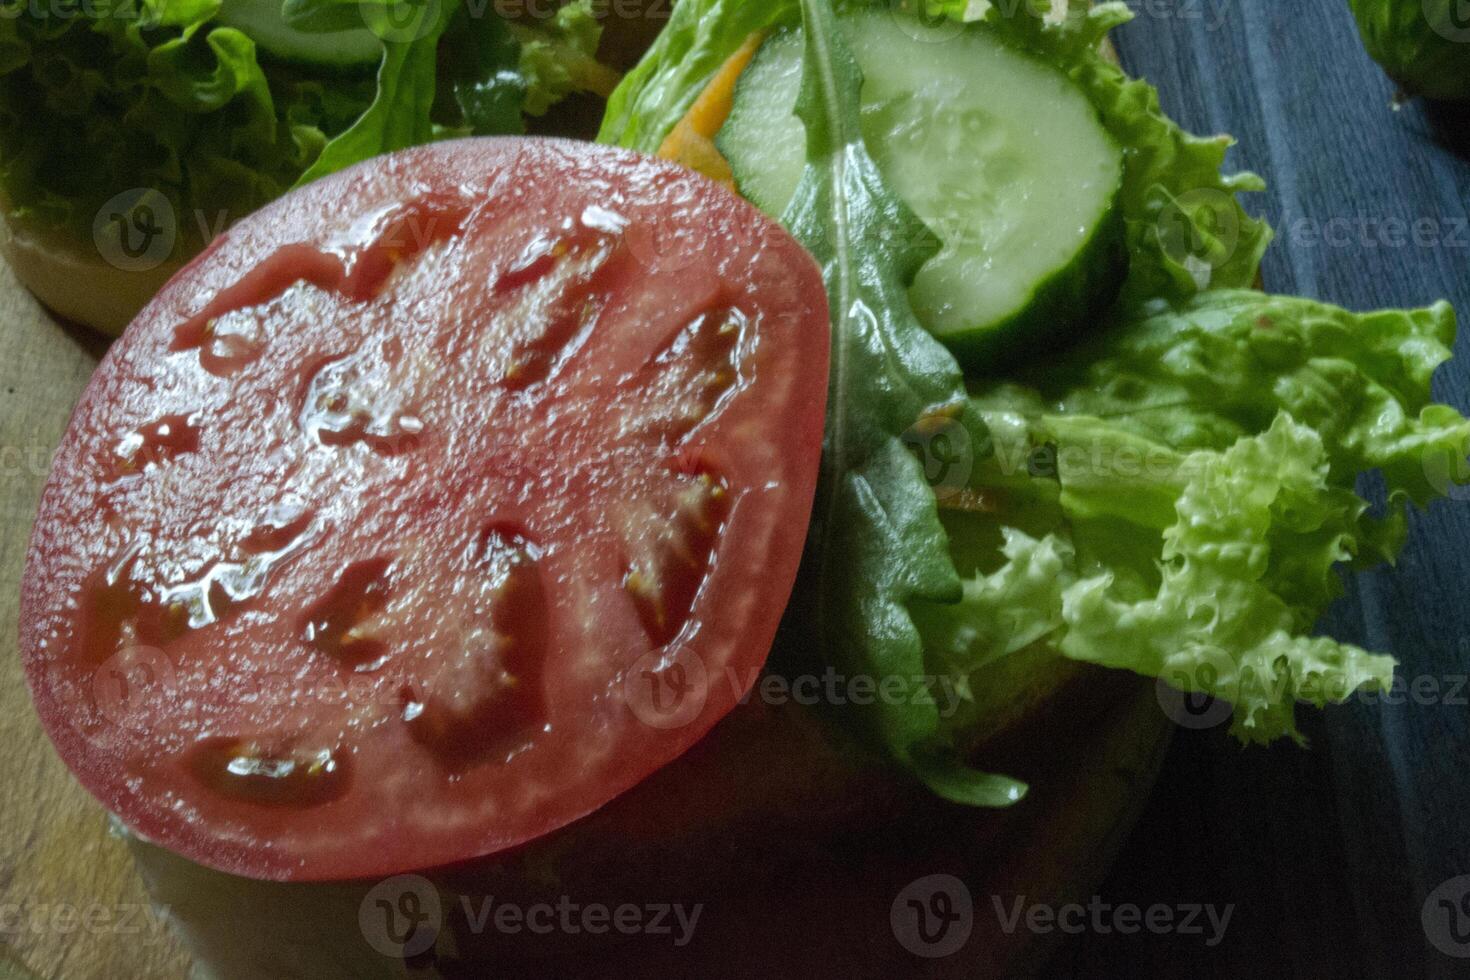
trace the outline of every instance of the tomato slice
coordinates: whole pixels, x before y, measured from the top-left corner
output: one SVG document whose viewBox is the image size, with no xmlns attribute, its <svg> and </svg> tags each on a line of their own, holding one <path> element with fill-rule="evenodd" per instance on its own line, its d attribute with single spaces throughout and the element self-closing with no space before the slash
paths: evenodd
<svg viewBox="0 0 1470 980">
<path fill-rule="evenodd" d="M 796 573 L 816 479 L 827 385 L 828 315 L 819 268 L 783 230 L 721 187 L 674 165 L 616 150 L 555 140 L 493 139 L 438 144 L 381 158 L 299 190 L 236 225 L 167 286 L 111 350 L 80 402 L 43 498 L 23 588 L 22 651 L 39 714 L 62 755 L 86 787 L 139 833 L 211 867 L 260 878 L 318 880 L 398 873 L 493 853 L 543 835 L 593 811 L 684 752 L 747 693 L 765 659 Z"/>
</svg>

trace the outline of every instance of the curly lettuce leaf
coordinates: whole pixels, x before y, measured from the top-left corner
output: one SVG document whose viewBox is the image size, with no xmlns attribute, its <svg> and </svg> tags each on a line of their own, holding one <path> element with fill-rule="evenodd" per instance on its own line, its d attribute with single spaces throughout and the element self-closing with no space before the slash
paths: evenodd
<svg viewBox="0 0 1470 980">
<path fill-rule="evenodd" d="M 90 242 L 94 218 L 114 195 L 146 188 L 163 197 L 179 216 L 179 254 L 194 250 L 225 225 L 300 184 L 385 151 L 449 136 L 521 132 L 526 109 L 543 107 L 567 92 L 568 75 L 556 66 L 564 58 L 578 77 L 597 32 L 587 0 L 571 5 L 525 50 L 501 18 L 457 0 L 422 6 L 430 21 L 404 32 L 401 18 L 415 0 L 287 0 L 281 17 L 295 29 L 316 32 L 375 27 L 384 39 L 380 65 L 326 67 L 263 56 L 247 33 L 217 21 L 222 0 L 107 0 L 57 7 L 5 0 L 0 15 L 0 195 L 11 219 Z"/>
<path fill-rule="evenodd" d="M 575 0 L 561 7 L 541 28 L 517 28 L 515 33 L 521 47 L 518 71 L 526 86 L 525 112 L 535 116 L 543 115 L 556 102 L 576 91 L 593 91 L 605 95 L 617 82 L 617 76 L 595 59 L 602 31 L 596 18 L 591 0 Z"/>
<path fill-rule="evenodd" d="M 906 287 L 936 244 L 920 221 L 886 186 L 862 140 L 859 112 L 860 72 L 838 28 L 828 0 L 802 0 L 806 55 L 797 112 L 806 129 L 808 164 L 783 222 L 822 264 L 833 316 L 833 352 L 821 484 L 807 557 L 807 581 L 816 594 L 817 634 L 825 643 L 827 660 L 857 675 L 896 679 L 912 688 L 901 697 L 883 699 L 872 710 L 872 729 L 889 752 L 946 798 L 983 805 L 1005 805 L 1020 798 L 1025 788 L 1012 780 L 972 771 L 944 739 L 939 707 L 921 690 L 925 673 L 922 643 L 907 606 L 917 600 L 952 602 L 960 597 L 960 580 L 949 558 L 932 488 L 902 438 L 925 414 L 962 405 L 965 393 L 959 369 L 950 354 L 921 328 L 908 305 Z"/>
<path fill-rule="evenodd" d="M 48 226 L 60 226 L 80 237 L 90 236 L 93 217 L 114 194 L 136 187 L 156 187 L 178 207 L 187 195 L 190 205 L 211 216 L 239 195 L 255 202 L 286 189 L 305 165 L 312 142 L 298 140 L 279 110 L 290 101 L 295 122 L 306 130 L 319 120 L 308 106 L 295 102 L 293 85 L 274 91 L 265 83 L 250 40 L 232 28 L 204 29 L 218 8 L 218 2 L 99 4 L 93 18 L 55 13 L 31 5 L 9 3 L 0 20 L 0 45 L 6 53 L 0 84 L 0 186 L 12 215 Z"/>
<path fill-rule="evenodd" d="M 1292 710 L 1297 700 L 1321 706 L 1391 682 L 1393 660 L 1308 633 L 1342 588 L 1338 567 L 1392 561 L 1402 544 L 1406 505 L 1444 493 L 1470 448 L 1470 424 L 1451 408 L 1431 403 L 1430 376 L 1448 356 L 1455 325 L 1448 306 L 1358 315 L 1311 301 L 1243 291 L 1209 292 L 1177 307 L 1156 303 L 1050 364 L 980 387 L 974 404 L 990 425 L 996 451 L 978 464 L 968 490 L 984 507 L 944 515 L 963 560 L 974 570 L 959 605 L 926 604 L 915 612 L 932 663 L 979 690 L 1000 661 L 1026 648 L 1163 678 L 1181 689 L 1218 696 L 1234 704 L 1233 731 L 1247 742 L 1299 737 Z M 1379 516 L 1353 490 L 1358 474 L 1371 468 L 1383 472 L 1390 506 Z M 963 710 L 953 720 L 957 741 L 983 719 Z"/>
<path fill-rule="evenodd" d="M 1450 358 L 1455 329 L 1455 311 L 1444 301 L 1426 309 L 1355 314 L 1327 304 L 1242 290 L 1211 291 L 1176 308 L 1166 303 L 1145 304 L 1125 325 L 1085 341 L 1064 358 L 1015 370 L 1006 379 L 1030 387 L 1068 413 L 1104 416 L 1132 431 L 1179 449 L 1223 448 L 1242 436 L 1262 431 L 1281 410 L 1320 433 L 1336 480 L 1349 481 L 1363 470 L 1384 469 L 1389 483 L 1420 505 L 1446 489 L 1424 462 L 1459 450 L 1465 422 L 1453 408 L 1433 403 L 1429 388 L 1436 369 Z"/>
<path fill-rule="evenodd" d="M 1298 737 L 1292 709 L 1298 699 L 1322 706 L 1366 686 L 1387 689 L 1392 679 L 1393 659 L 1305 633 L 1322 610 L 1334 564 L 1350 559 L 1358 550 L 1357 530 L 1367 505 L 1347 489 L 1331 486 L 1321 436 L 1282 412 L 1265 433 L 1242 439 L 1225 451 L 1202 450 L 1178 461 L 1185 480 L 1175 503 L 1176 521 L 1163 531 L 1157 592 L 1135 599 L 1116 589 L 1107 571 L 1070 585 L 1062 599 L 1064 628 L 1056 643 L 1065 656 L 1180 682 L 1188 690 L 1220 696 L 1234 704 L 1233 731 L 1244 740 L 1264 742 L 1286 735 Z"/>
</svg>

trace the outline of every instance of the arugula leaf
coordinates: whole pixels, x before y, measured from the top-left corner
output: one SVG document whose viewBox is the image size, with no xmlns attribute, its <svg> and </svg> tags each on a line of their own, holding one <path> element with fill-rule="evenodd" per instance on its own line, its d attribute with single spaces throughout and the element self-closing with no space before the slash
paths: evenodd
<svg viewBox="0 0 1470 980">
<path fill-rule="evenodd" d="M 924 415 L 961 410 L 964 394 L 960 371 L 950 354 L 919 325 L 907 303 L 906 286 L 938 245 L 914 214 L 887 189 L 863 142 L 859 121 L 861 75 L 826 0 L 802 0 L 806 55 L 797 113 L 806 128 L 808 165 L 783 222 L 822 264 L 834 318 L 828 418 L 818 502 L 807 560 L 818 612 L 817 634 L 829 645 L 829 660 L 860 674 L 896 680 L 907 688 L 901 698 L 884 698 L 875 710 L 876 733 L 888 750 L 944 797 L 968 803 L 999 806 L 1018 801 L 1025 789 L 1016 781 L 972 771 L 942 737 L 938 707 L 922 693 L 925 665 L 921 640 L 906 607 L 917 599 L 951 603 L 960 597 L 960 580 L 950 561 L 933 491 L 902 438 Z"/>
</svg>

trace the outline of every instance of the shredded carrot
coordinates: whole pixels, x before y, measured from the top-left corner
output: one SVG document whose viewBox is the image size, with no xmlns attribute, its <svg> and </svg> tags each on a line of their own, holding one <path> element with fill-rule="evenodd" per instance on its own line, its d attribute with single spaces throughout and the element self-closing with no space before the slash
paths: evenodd
<svg viewBox="0 0 1470 980">
<path fill-rule="evenodd" d="M 756 33 L 751 35 L 733 55 L 723 64 L 663 142 L 658 151 L 659 156 L 674 161 L 733 187 L 734 182 L 732 169 L 714 143 L 714 138 L 723 126 L 732 108 L 735 85 L 764 40 L 764 34 Z"/>
</svg>

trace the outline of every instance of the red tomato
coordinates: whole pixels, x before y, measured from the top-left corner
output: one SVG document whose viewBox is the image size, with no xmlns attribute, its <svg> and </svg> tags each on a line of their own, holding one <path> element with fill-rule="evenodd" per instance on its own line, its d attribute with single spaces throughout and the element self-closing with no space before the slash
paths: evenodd
<svg viewBox="0 0 1470 980">
<path fill-rule="evenodd" d="M 296 192 L 237 224 L 161 292 L 109 353 L 80 402 L 43 498 L 23 588 L 22 651 L 40 717 L 79 780 L 139 833 L 209 866 L 254 877 L 313 880 L 386 874 L 489 854 L 538 837 L 597 809 L 688 749 L 748 691 L 764 661 L 796 573 L 816 478 L 827 383 L 828 312 L 816 263 L 784 231 L 726 190 L 678 167 L 618 150 L 559 141 L 496 139 L 439 144 L 375 160 Z"/>
</svg>

